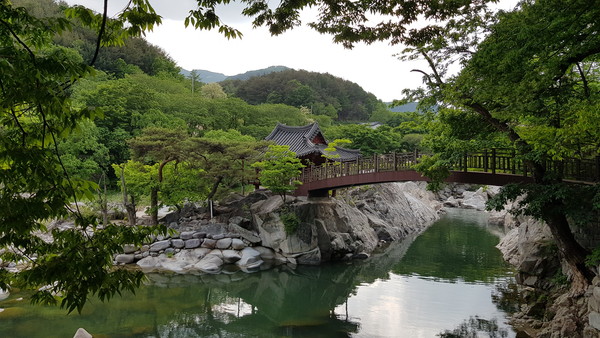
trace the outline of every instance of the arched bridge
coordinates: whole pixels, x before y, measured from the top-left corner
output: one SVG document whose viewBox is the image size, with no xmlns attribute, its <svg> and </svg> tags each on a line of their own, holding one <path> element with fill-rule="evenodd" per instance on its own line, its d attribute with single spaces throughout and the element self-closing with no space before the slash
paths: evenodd
<svg viewBox="0 0 600 338">
<path fill-rule="evenodd" d="M 362 158 L 355 161 L 338 163 L 327 163 L 323 165 L 307 167 L 303 169 L 300 179 L 303 184 L 297 188 L 294 194 L 300 196 L 322 197 L 328 195 L 329 190 L 360 185 L 389 182 L 410 181 L 430 181 L 412 168 L 420 159 L 422 155 L 416 153 L 395 153 Z M 492 149 L 481 152 L 465 154 L 453 168 L 446 182 L 452 182 L 502 186 L 511 183 L 524 183 L 533 182 L 531 175 L 522 159 L 516 155 L 514 151 Z M 565 179 L 581 182 L 592 183 L 600 182 L 600 156 L 593 159 L 566 159 L 562 161 L 547 161 L 546 166 L 549 170 L 560 171 Z"/>
</svg>

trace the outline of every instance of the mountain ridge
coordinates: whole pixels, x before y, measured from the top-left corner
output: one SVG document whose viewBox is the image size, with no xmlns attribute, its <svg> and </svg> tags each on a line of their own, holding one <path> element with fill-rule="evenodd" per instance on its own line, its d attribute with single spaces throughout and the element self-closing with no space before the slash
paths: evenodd
<svg viewBox="0 0 600 338">
<path fill-rule="evenodd" d="M 292 69 L 285 66 L 272 66 L 265 68 L 255 70 L 251 70 L 246 72 L 230 76 L 220 73 L 207 70 L 200 69 L 196 69 L 191 71 L 181 68 L 180 73 L 186 77 L 190 77 L 192 71 L 196 71 L 199 77 L 199 81 L 204 83 L 208 83 L 221 82 L 227 80 L 245 80 L 249 79 L 253 77 L 260 76 L 268 74 L 275 72 L 279 72 Z"/>
</svg>

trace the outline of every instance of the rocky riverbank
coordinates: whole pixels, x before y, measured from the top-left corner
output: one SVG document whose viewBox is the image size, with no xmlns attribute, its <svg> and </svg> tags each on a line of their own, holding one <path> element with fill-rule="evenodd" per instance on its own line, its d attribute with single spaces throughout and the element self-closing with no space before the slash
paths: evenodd
<svg viewBox="0 0 600 338">
<path fill-rule="evenodd" d="M 426 191 L 423 183 L 407 182 L 358 187 L 338 192 L 338 197 L 314 199 L 288 197 L 286 203 L 278 196 L 273 196 L 265 191 L 258 191 L 246 197 L 236 196 L 215 207 L 212 219 L 209 211 L 204 208 L 188 208 L 180 213 L 167 216 L 163 219 L 175 233 L 167 238 L 157 238 L 154 242 L 139 248 L 129 247 L 115 257 L 115 264 L 136 264 L 146 271 L 170 271 L 178 273 L 213 273 L 237 271 L 251 271 L 279 264 L 302 264 L 315 265 L 323 262 L 365 258 L 382 243 L 401 239 L 423 230 L 437 219 L 441 204 L 433 193 Z"/>
</svg>

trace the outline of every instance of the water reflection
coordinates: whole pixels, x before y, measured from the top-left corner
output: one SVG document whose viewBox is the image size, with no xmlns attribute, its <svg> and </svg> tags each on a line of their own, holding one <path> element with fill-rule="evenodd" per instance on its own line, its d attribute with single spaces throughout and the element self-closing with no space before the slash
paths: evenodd
<svg viewBox="0 0 600 338">
<path fill-rule="evenodd" d="M 470 218 L 479 216 L 467 214 L 462 224 L 456 225 L 457 216 L 453 215 L 437 223 L 420 236 L 390 246 L 366 260 L 345 264 L 332 264 L 319 267 L 278 268 L 251 274 L 241 273 L 199 276 L 155 274 L 149 275 L 149 282 L 134 295 L 126 295 L 107 304 L 93 302 L 85 307 L 82 315 L 65 315 L 64 311 L 46 307 L 33 307 L 16 300 L 17 294 L 0 304 L 0 308 L 7 308 L 0 315 L 0 336 L 21 337 L 47 337 L 49 332 L 54 336 L 72 336 L 78 327 L 84 327 L 96 337 L 265 337 L 273 336 L 318 337 L 379 336 L 432 337 L 447 329 L 457 328 L 467 318 L 478 315 L 487 318 L 502 316 L 491 300 L 492 283 L 506 277 L 509 273 L 497 250 L 493 247 L 499 240 Z"/>
</svg>

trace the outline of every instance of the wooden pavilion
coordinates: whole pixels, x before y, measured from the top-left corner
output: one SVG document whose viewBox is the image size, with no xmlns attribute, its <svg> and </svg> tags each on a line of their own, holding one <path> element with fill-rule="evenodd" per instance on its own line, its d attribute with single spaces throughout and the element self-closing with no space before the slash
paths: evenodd
<svg viewBox="0 0 600 338">
<path fill-rule="evenodd" d="M 311 163 L 317 165 L 322 164 L 328 160 L 324 157 L 325 150 L 328 146 L 328 142 L 323 135 L 317 122 L 304 126 L 289 126 L 279 123 L 266 139 L 274 142 L 279 145 L 285 145 L 289 146 L 291 151 L 295 152 L 305 165 Z M 356 150 L 337 147 L 335 152 L 330 155 L 340 155 L 332 160 L 343 162 L 354 161 L 361 156 L 360 151 Z"/>
</svg>

